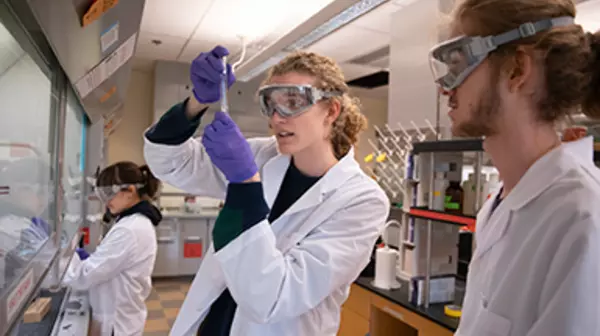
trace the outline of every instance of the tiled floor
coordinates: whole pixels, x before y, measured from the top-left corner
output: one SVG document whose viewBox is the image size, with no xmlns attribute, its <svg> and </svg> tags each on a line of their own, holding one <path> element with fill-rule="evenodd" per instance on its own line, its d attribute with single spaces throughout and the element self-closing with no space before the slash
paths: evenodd
<svg viewBox="0 0 600 336">
<path fill-rule="evenodd" d="M 145 329 L 144 336 L 168 336 L 169 331 L 174 322 L 177 315 L 190 286 L 191 279 L 153 279 L 153 289 L 146 302 L 148 313 Z"/>
</svg>

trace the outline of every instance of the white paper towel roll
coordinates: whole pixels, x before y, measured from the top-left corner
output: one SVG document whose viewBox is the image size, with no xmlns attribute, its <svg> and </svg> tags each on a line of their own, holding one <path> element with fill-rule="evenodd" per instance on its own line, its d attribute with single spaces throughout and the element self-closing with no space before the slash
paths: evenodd
<svg viewBox="0 0 600 336">
<path fill-rule="evenodd" d="M 378 248 L 376 251 L 375 270 L 375 278 L 373 284 L 374 286 L 379 288 L 388 290 L 394 287 L 395 282 L 396 270 L 396 265 L 398 253 L 394 250 L 387 247 Z"/>
</svg>

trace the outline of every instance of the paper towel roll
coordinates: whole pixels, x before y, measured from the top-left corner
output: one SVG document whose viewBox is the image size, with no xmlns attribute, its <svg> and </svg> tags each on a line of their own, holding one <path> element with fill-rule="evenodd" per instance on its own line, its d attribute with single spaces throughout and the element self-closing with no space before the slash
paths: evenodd
<svg viewBox="0 0 600 336">
<path fill-rule="evenodd" d="M 383 289 L 389 290 L 394 286 L 396 274 L 396 264 L 398 255 L 396 251 L 387 247 L 378 248 L 376 251 L 375 270 L 375 278 L 373 284 L 376 287 Z"/>
</svg>

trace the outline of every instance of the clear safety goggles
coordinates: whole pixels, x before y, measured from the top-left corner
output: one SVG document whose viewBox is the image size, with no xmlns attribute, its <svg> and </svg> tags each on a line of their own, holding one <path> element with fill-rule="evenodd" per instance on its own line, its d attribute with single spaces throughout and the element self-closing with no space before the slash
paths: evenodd
<svg viewBox="0 0 600 336">
<path fill-rule="evenodd" d="M 299 115 L 321 100 L 342 95 L 340 92 L 326 92 L 308 85 L 268 85 L 260 88 L 258 92 L 259 103 L 261 108 L 261 112 L 270 119 L 276 111 L 281 117 L 293 117 Z"/>
<path fill-rule="evenodd" d="M 134 186 L 139 189 L 143 187 L 143 184 L 120 184 L 122 185 L 99 186 L 95 186 L 95 193 L 98 198 L 105 204 L 109 202 L 113 198 L 121 191 L 125 191 L 129 189 L 130 186 Z"/>
<path fill-rule="evenodd" d="M 555 27 L 572 25 L 574 22 L 574 17 L 560 17 L 541 20 L 534 23 L 525 23 L 517 28 L 498 35 L 484 36 L 460 36 L 442 43 L 432 48 L 429 54 L 429 59 L 432 72 L 436 83 L 444 90 L 449 91 L 454 89 L 461 85 L 468 76 L 485 60 L 489 53 L 495 50 L 499 47 L 510 42 L 532 36 Z"/>
</svg>

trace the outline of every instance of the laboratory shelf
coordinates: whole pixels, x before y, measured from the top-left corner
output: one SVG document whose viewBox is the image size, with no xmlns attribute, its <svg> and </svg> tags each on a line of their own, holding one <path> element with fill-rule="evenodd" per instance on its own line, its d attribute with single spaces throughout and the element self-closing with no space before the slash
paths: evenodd
<svg viewBox="0 0 600 336">
<path fill-rule="evenodd" d="M 413 148 L 412 153 L 415 154 L 437 152 L 458 152 L 479 151 L 483 151 L 483 140 L 477 138 L 475 139 L 455 139 L 449 140 L 427 141 L 413 143 Z"/>
<path fill-rule="evenodd" d="M 475 226 L 476 218 L 472 216 L 450 214 L 443 212 L 422 208 L 412 207 L 408 213 L 408 215 L 417 218 L 433 220 L 433 221 L 462 226 L 473 227 Z"/>
</svg>

